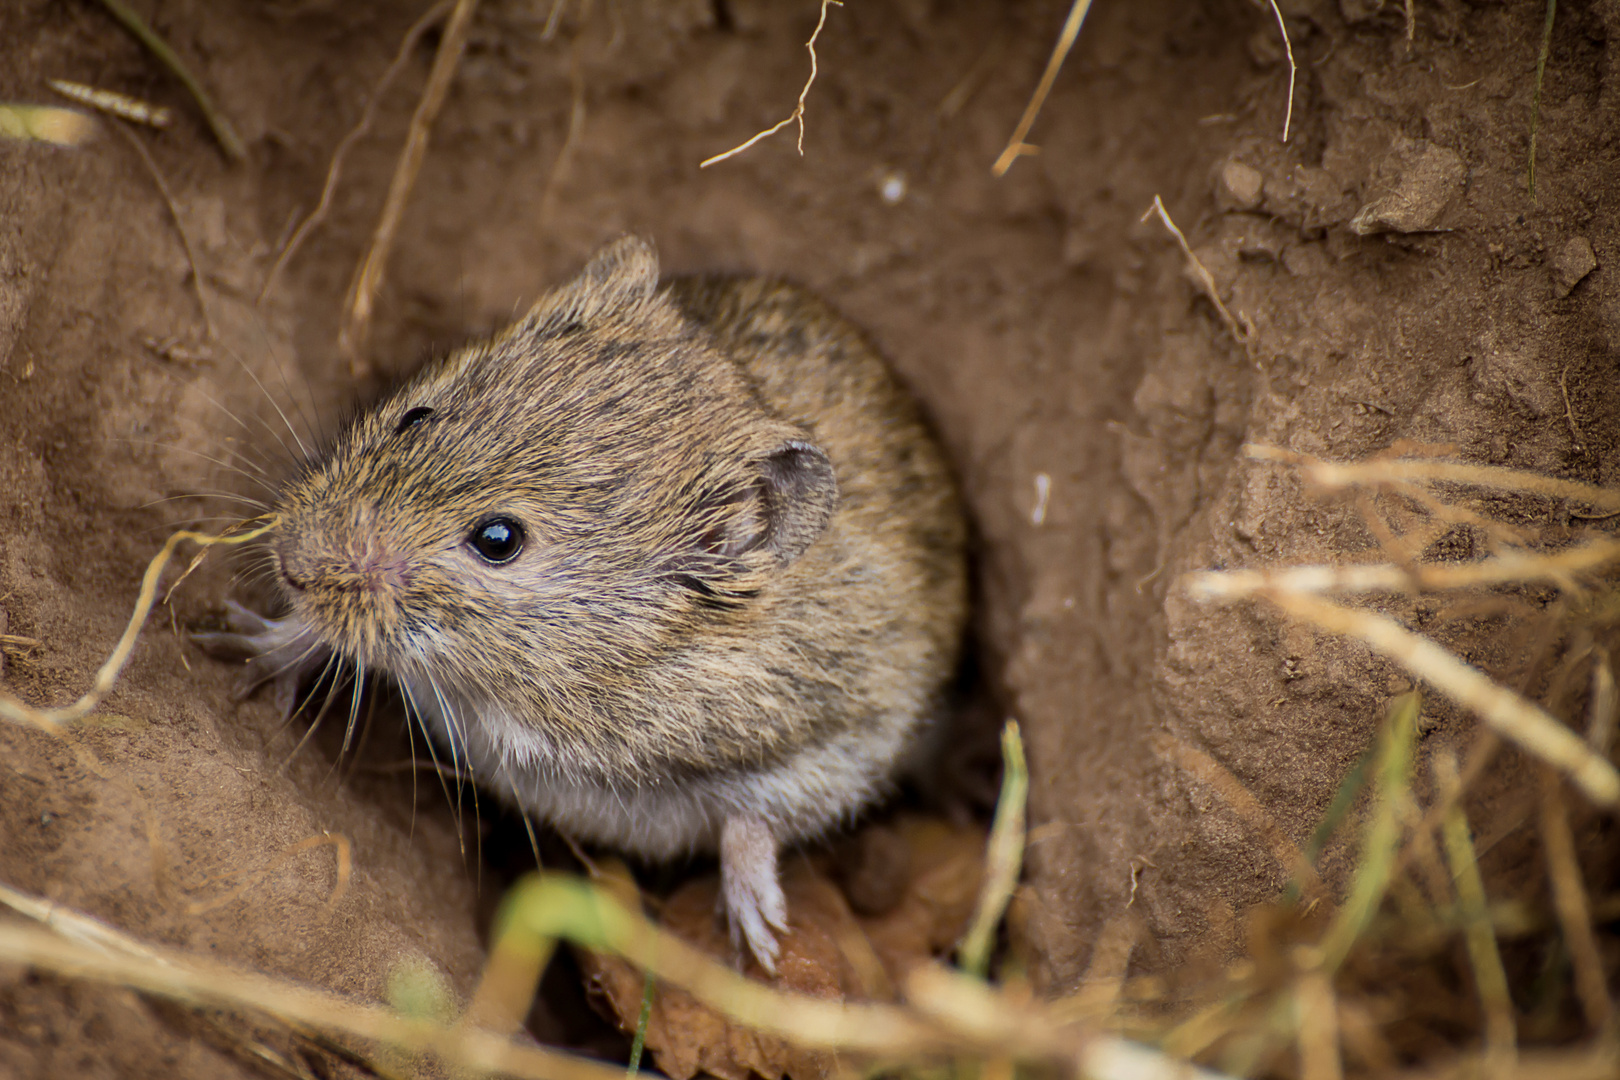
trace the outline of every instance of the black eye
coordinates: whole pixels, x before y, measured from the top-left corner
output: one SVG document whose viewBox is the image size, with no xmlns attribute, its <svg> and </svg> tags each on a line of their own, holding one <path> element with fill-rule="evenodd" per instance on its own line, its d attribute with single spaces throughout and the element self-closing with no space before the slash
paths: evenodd
<svg viewBox="0 0 1620 1080">
<path fill-rule="evenodd" d="M 420 422 L 432 414 L 433 409 L 428 407 L 414 407 L 407 411 L 401 418 L 395 430 L 396 435 Z"/>
<path fill-rule="evenodd" d="M 513 519 L 498 517 L 482 522 L 474 528 L 467 542 L 481 558 L 492 564 L 499 565 L 509 562 L 518 555 L 523 546 L 525 534 L 521 525 Z"/>
</svg>

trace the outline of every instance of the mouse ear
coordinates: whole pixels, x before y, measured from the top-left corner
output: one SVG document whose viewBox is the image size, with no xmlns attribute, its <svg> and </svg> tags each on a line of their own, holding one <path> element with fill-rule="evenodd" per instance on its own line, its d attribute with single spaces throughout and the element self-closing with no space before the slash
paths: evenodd
<svg viewBox="0 0 1620 1080">
<path fill-rule="evenodd" d="M 528 320 L 536 331 L 543 335 L 584 327 L 610 312 L 619 312 L 651 299 L 657 291 L 659 272 L 657 255 L 649 242 L 637 236 L 625 236 L 599 251 L 574 279 L 541 298 L 530 311 Z"/>
<path fill-rule="evenodd" d="M 806 441 L 790 440 L 760 462 L 766 521 L 765 544 L 775 555 L 780 566 L 789 564 L 825 532 L 838 505 L 839 491 L 832 464 L 822 448 Z"/>
<path fill-rule="evenodd" d="M 789 565 L 825 531 L 838 505 L 838 488 L 831 462 L 820 448 L 805 440 L 790 439 L 756 463 L 756 480 L 743 491 L 710 505 L 721 508 L 721 516 L 704 534 L 701 546 L 711 554 L 733 559 L 762 548 L 773 555 L 778 566 Z"/>
</svg>

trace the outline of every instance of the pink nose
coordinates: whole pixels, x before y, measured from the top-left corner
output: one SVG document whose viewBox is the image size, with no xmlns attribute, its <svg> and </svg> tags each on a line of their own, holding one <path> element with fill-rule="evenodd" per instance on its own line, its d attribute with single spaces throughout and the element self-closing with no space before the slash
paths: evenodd
<svg viewBox="0 0 1620 1080">
<path fill-rule="evenodd" d="M 340 574 L 344 585 L 359 590 L 374 593 L 402 588 L 409 583 L 408 563 L 405 558 L 371 538 L 351 543 L 339 558 L 347 573 Z"/>
</svg>

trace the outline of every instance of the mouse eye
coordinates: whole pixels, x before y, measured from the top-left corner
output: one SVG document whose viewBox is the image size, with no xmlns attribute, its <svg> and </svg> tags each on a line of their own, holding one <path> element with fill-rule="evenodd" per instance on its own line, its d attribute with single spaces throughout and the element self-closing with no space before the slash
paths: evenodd
<svg viewBox="0 0 1620 1080">
<path fill-rule="evenodd" d="M 479 556 L 487 562 L 496 565 L 507 563 L 517 556 L 522 549 L 525 537 L 523 527 L 513 519 L 502 517 L 495 517 L 482 522 L 473 529 L 467 542 Z"/>
<path fill-rule="evenodd" d="M 407 411 L 401 418 L 395 430 L 396 435 L 415 425 L 428 417 L 434 410 L 429 407 L 414 407 Z"/>
</svg>

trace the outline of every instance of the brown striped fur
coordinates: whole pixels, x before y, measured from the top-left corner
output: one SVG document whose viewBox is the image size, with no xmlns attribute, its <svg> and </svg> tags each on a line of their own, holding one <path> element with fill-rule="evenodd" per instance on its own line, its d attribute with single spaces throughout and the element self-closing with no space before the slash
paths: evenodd
<svg viewBox="0 0 1620 1080">
<path fill-rule="evenodd" d="M 773 846 L 822 832 L 880 794 L 954 670 L 965 613 L 964 527 L 948 472 L 916 409 L 861 335 L 814 296 L 779 281 L 691 277 L 660 286 L 652 248 L 629 238 L 610 247 L 506 332 L 430 365 L 355 421 L 284 489 L 270 551 L 291 611 L 255 639 L 266 657 L 303 642 L 394 677 L 441 740 L 488 785 L 577 835 L 657 858 L 692 849 L 771 853 L 724 869 L 733 921 L 768 967 L 776 945 L 763 923 L 782 925 Z M 495 514 L 519 521 L 528 533 L 522 552 L 507 565 L 489 565 L 468 546 L 469 531 Z"/>
</svg>

